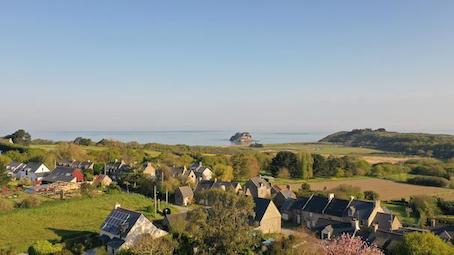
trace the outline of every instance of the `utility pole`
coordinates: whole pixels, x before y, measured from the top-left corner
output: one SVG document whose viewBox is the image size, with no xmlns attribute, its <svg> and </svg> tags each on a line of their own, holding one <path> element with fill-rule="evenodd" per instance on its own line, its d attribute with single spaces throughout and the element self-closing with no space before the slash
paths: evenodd
<svg viewBox="0 0 454 255">
<path fill-rule="evenodd" d="M 157 196 L 156 192 L 157 194 L 156 186 L 155 184 L 154 189 L 154 200 L 155 214 L 157 214 Z"/>
<path fill-rule="evenodd" d="M 167 205 L 169 201 L 168 200 L 168 190 L 166 186 L 166 203 Z"/>
</svg>

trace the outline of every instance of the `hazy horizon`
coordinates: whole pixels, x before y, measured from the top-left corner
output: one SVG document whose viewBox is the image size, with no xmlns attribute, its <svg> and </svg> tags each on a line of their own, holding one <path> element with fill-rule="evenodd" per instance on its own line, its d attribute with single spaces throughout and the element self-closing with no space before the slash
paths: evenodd
<svg viewBox="0 0 454 255">
<path fill-rule="evenodd" d="M 181 1 L 178 5 L 165 1 L 53 1 L 13 1 L 1 3 L 0 9 L 0 135 L 21 128 L 32 131 L 117 131 L 218 130 L 276 132 L 331 132 L 361 128 L 383 128 L 394 131 L 443 133 L 454 129 L 453 111 L 454 107 L 454 33 L 454 1 L 393 1 L 367 2 L 363 1 L 317 2 L 293 1 L 284 2 L 264 1 Z"/>
</svg>

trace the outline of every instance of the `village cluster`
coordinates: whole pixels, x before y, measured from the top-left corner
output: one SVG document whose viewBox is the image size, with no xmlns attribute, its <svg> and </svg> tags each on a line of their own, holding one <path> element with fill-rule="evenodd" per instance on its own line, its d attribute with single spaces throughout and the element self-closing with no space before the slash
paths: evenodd
<svg viewBox="0 0 454 255">
<path fill-rule="evenodd" d="M 246 183 L 220 181 L 213 177 L 213 171 L 201 163 L 197 163 L 190 166 L 174 167 L 170 170 L 173 177 L 184 177 L 190 185 L 178 187 L 174 192 L 174 204 L 181 207 L 189 207 L 193 204 L 210 207 L 208 201 L 201 199 L 197 199 L 197 194 L 208 190 L 217 189 L 253 197 L 255 218 L 249 219 L 249 223 L 264 233 L 281 233 L 283 226 L 300 226 L 316 234 L 319 239 L 330 240 L 346 233 L 353 236 L 358 236 L 370 243 L 385 251 L 392 249 L 402 238 L 405 234 L 417 231 L 422 232 L 431 231 L 446 241 L 450 241 L 454 236 L 454 229 L 450 226 L 445 226 L 433 221 L 430 229 L 423 229 L 404 227 L 395 214 L 381 205 L 380 200 L 372 201 L 361 200 L 354 197 L 347 199 L 336 198 L 333 193 L 326 196 L 315 194 L 302 197 L 297 196 L 290 185 L 272 185 L 266 177 L 258 176 L 251 178 Z M 165 214 L 164 227 L 159 228 L 139 212 L 131 211 L 117 203 L 114 208 L 103 223 L 100 230 L 100 236 L 107 248 L 109 254 L 116 254 L 120 249 L 128 248 L 143 234 L 149 234 L 157 238 L 167 234 L 166 230 L 177 220 L 185 220 L 188 211 L 171 214 Z M 82 183 L 86 182 L 83 172 L 88 169 L 93 169 L 94 163 L 90 161 L 62 161 L 57 163 L 52 171 L 42 163 L 28 163 L 12 162 L 6 166 L 9 175 L 17 179 L 28 178 L 33 184 L 32 192 L 64 192 L 79 189 Z M 105 165 L 104 173 L 94 177 L 90 183 L 97 185 L 108 186 L 113 182 L 119 180 L 124 172 L 129 171 L 130 165 L 122 161 L 117 160 Z M 149 178 L 159 180 L 165 174 L 151 163 L 146 163 L 142 166 L 143 174 Z"/>
</svg>

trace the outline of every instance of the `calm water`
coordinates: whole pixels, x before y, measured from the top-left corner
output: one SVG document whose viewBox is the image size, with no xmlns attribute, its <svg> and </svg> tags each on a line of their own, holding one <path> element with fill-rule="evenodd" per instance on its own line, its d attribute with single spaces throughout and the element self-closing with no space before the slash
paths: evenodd
<svg viewBox="0 0 454 255">
<path fill-rule="evenodd" d="M 230 145 L 229 139 L 236 131 L 51 131 L 37 131 L 31 132 L 32 138 L 39 138 L 48 139 L 56 141 L 71 141 L 80 136 L 81 137 L 89 138 L 96 142 L 104 138 L 117 140 L 125 142 L 136 141 L 140 143 L 149 143 L 176 144 L 199 145 Z M 251 132 L 254 138 L 257 142 L 266 144 L 277 143 L 316 142 L 330 133 L 304 132 Z"/>
</svg>

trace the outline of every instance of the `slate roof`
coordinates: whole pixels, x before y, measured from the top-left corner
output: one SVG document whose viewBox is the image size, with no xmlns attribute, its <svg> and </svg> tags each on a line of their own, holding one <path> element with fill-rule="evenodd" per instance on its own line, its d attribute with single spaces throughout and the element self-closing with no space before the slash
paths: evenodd
<svg viewBox="0 0 454 255">
<path fill-rule="evenodd" d="M 11 163 L 5 166 L 7 170 L 12 171 L 10 172 L 16 173 L 20 171 L 22 169 L 26 167 L 26 164 L 18 162 L 12 161 Z"/>
<path fill-rule="evenodd" d="M 364 220 L 368 219 L 370 215 L 375 207 L 375 206 L 374 202 L 368 201 L 364 201 L 355 199 L 350 203 L 349 208 L 354 208 L 354 217 L 359 219 Z M 344 214 L 344 216 L 348 216 L 348 210 L 346 210 Z"/>
<path fill-rule="evenodd" d="M 352 234 L 353 234 L 355 230 L 350 223 L 341 222 L 337 221 L 320 218 L 316 223 L 314 227 L 313 228 L 315 231 L 319 233 L 326 228 L 327 228 L 327 230 L 331 232 L 333 238 L 334 237 L 339 236 L 345 233 Z"/>
<path fill-rule="evenodd" d="M 194 191 L 194 193 L 198 193 L 203 191 L 211 189 L 214 183 L 214 180 L 202 180 L 198 182 Z"/>
<path fill-rule="evenodd" d="M 261 221 L 264 216 L 267 209 L 272 201 L 270 199 L 266 199 L 255 197 L 254 198 L 254 202 L 255 206 L 254 207 L 255 217 L 255 221 Z"/>
<path fill-rule="evenodd" d="M 374 224 L 378 224 L 378 229 L 381 230 L 387 231 L 391 230 L 392 224 L 393 221 L 396 216 L 392 214 L 378 212 L 372 222 Z"/>
<path fill-rule="evenodd" d="M 379 230 L 375 232 L 371 232 L 369 236 L 367 237 L 367 241 L 372 244 L 381 249 L 390 251 L 393 248 L 402 240 L 403 234 L 399 232 L 388 232 Z"/>
<path fill-rule="evenodd" d="M 280 193 L 285 199 L 293 198 L 297 198 L 296 197 L 295 193 L 290 190 L 286 189 L 287 190 L 281 190 Z"/>
<path fill-rule="evenodd" d="M 290 198 L 286 200 L 283 204 L 280 209 L 281 212 L 289 211 L 292 210 L 293 204 L 296 203 L 297 199 L 294 198 Z"/>
<path fill-rule="evenodd" d="M 73 173 L 75 170 L 74 168 L 58 166 L 57 168 L 56 168 L 46 176 L 44 177 L 43 181 L 48 182 L 68 182 L 72 181 L 75 177 L 74 178 Z"/>
<path fill-rule="evenodd" d="M 35 173 L 39 168 L 42 164 L 41 162 L 31 162 L 27 163 L 25 168 L 24 169 L 29 171 L 33 173 Z"/>
<path fill-rule="evenodd" d="M 178 189 L 184 198 L 185 197 L 193 197 L 194 194 L 192 190 L 189 186 L 181 186 L 183 187 L 179 187 Z"/>
<path fill-rule="evenodd" d="M 255 176 L 257 177 L 253 177 L 249 180 L 257 187 L 260 187 L 260 183 L 261 184 L 269 188 L 271 188 L 271 185 L 265 180 L 259 176 Z"/>
<path fill-rule="evenodd" d="M 445 226 L 433 229 L 432 230 L 436 235 L 440 235 L 445 234 L 446 238 L 447 236 L 449 240 L 452 240 L 454 237 L 454 225 L 448 225 L 446 226 Z"/>
<path fill-rule="evenodd" d="M 101 227 L 102 230 L 109 233 L 123 237 L 125 237 L 136 223 L 142 214 L 137 212 L 132 211 L 122 208 L 114 208 L 104 222 Z"/>
<path fill-rule="evenodd" d="M 297 198 L 295 202 L 295 204 L 294 202 L 291 209 L 303 209 L 303 208 L 308 201 L 309 199 L 309 197 L 304 197 L 300 198 Z"/>
<path fill-rule="evenodd" d="M 111 247 L 115 249 L 117 249 L 121 247 L 125 242 L 124 240 L 117 238 L 113 238 L 111 241 L 107 242 L 107 246 Z"/>
<path fill-rule="evenodd" d="M 303 210 L 304 211 L 321 214 L 327 205 L 329 201 L 329 199 L 325 197 L 317 195 L 313 195 L 310 199 L 306 205 Z"/>
<path fill-rule="evenodd" d="M 340 199 L 335 198 L 333 199 L 332 199 L 326 208 L 324 212 L 326 214 L 339 217 L 342 217 L 347 209 L 350 203 L 350 200 Z"/>
</svg>

